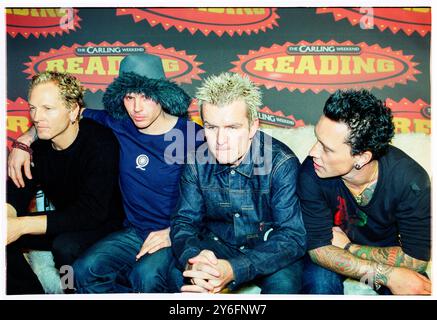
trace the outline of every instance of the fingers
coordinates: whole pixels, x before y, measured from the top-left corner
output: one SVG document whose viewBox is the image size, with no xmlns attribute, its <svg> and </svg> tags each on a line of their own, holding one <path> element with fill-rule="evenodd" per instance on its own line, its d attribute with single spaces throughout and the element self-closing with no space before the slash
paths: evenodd
<svg viewBox="0 0 437 320">
<path fill-rule="evenodd" d="M 218 264 L 218 260 L 213 252 L 209 250 L 204 250 L 200 252 L 200 254 L 195 257 L 188 259 L 189 263 L 193 264 L 201 262 L 204 263 L 208 263 L 214 265 Z"/>
<path fill-rule="evenodd" d="M 199 265 L 193 265 L 195 266 L 193 269 L 184 271 L 183 274 L 184 277 L 196 278 L 209 279 L 215 279 L 219 278 L 221 274 L 218 270 L 207 264 L 206 264 Z"/>
<path fill-rule="evenodd" d="M 215 293 L 221 290 L 223 285 L 223 281 L 220 277 L 221 275 L 220 271 L 213 266 L 208 263 L 197 263 L 193 265 L 192 264 L 192 268 L 183 272 L 183 277 L 190 278 L 193 285 L 204 288 L 207 291 L 200 291 L 205 292 Z M 191 292 L 190 290 L 196 290 L 198 289 L 195 287 L 186 286 L 186 291 Z M 195 291 L 193 292 L 199 292 Z"/>
<path fill-rule="evenodd" d="M 30 169 L 31 163 L 30 159 L 27 159 L 24 163 L 24 170 L 25 174 L 28 179 L 32 179 L 31 168 Z M 23 182 L 23 187 L 24 185 L 24 180 Z"/>
<path fill-rule="evenodd" d="M 204 288 L 207 292 L 213 291 L 214 287 L 214 285 L 213 285 L 207 281 L 203 279 L 199 278 L 192 278 L 191 281 L 192 284 L 197 286 L 200 287 Z"/>
<path fill-rule="evenodd" d="M 148 253 L 150 253 L 150 249 L 154 247 L 160 243 L 153 243 L 151 246 L 150 243 L 144 243 L 139 252 L 136 256 L 136 260 L 138 260 L 143 256 Z"/>
<path fill-rule="evenodd" d="M 209 250 L 203 250 L 201 253 L 201 255 L 205 256 L 209 262 L 213 264 L 217 264 L 218 262 L 218 260 L 214 253 L 215 252 L 213 252 Z"/>
<path fill-rule="evenodd" d="M 18 187 L 16 188 L 21 188 L 22 186 L 20 182 L 17 178 L 15 171 L 15 170 L 12 166 L 8 165 L 8 175 L 16 186 Z"/>
<path fill-rule="evenodd" d="M 147 253 L 148 253 L 150 248 L 151 248 L 150 244 L 151 244 L 150 238 L 151 238 L 152 233 L 150 233 L 144 242 L 140 250 L 136 256 L 136 260 L 138 260 Z M 154 243 L 153 246 L 157 244 L 155 243 Z"/>
<path fill-rule="evenodd" d="M 30 162 L 30 156 L 27 152 L 14 148 L 10 153 L 8 159 L 8 174 L 14 183 L 18 188 L 25 186 L 24 180 L 22 174 L 22 166 L 24 166 L 24 170 L 26 175 L 29 179 L 32 179 L 30 168 L 31 163 Z"/>
<path fill-rule="evenodd" d="M 194 285 L 185 285 L 181 287 L 181 292 L 184 293 L 207 293 L 210 292 L 206 289 L 200 286 Z"/>
<path fill-rule="evenodd" d="M 24 188 L 25 185 L 21 170 L 20 169 L 16 169 L 14 170 L 16 179 L 17 180 L 19 185 Z"/>
<path fill-rule="evenodd" d="M 200 278 L 191 278 L 190 281 L 192 285 L 186 285 L 181 288 L 182 293 L 183 292 L 191 292 L 212 293 L 216 293 L 221 291 L 221 287 L 219 288 L 216 287 L 213 282 L 208 281 Z"/>
<path fill-rule="evenodd" d="M 221 286 L 217 287 L 214 288 L 214 289 L 209 292 L 215 294 L 217 293 L 220 293 L 223 289 L 223 287 Z"/>
<path fill-rule="evenodd" d="M 142 247 L 136 256 L 136 261 L 137 261 L 143 256 L 147 253 L 147 251 L 146 247 L 142 246 Z"/>
<path fill-rule="evenodd" d="M 168 241 L 165 241 L 161 242 L 154 246 L 149 249 L 148 252 L 150 254 L 152 254 L 157 251 L 161 249 L 166 247 L 170 247 L 171 245 L 172 244 Z"/>
<path fill-rule="evenodd" d="M 144 255 L 148 253 L 151 254 L 157 251 L 162 248 L 171 246 L 170 238 L 164 233 L 160 233 L 159 231 L 157 232 L 151 232 L 146 239 L 143 244 L 142 247 L 136 257 L 136 260 L 138 260 Z"/>
<path fill-rule="evenodd" d="M 424 294 L 431 294 L 432 290 L 432 282 L 426 277 L 420 274 L 417 274 L 421 279 L 423 283 Z"/>
</svg>

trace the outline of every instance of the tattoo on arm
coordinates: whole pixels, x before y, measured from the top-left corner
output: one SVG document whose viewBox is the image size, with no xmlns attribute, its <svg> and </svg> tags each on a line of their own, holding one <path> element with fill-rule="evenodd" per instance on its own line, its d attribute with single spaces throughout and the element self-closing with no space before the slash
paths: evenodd
<svg viewBox="0 0 437 320">
<path fill-rule="evenodd" d="M 401 267 L 410 269 L 414 271 L 422 273 L 426 271 L 427 266 L 427 262 L 413 258 L 404 253 L 401 247 L 377 247 L 363 246 L 354 244 L 350 247 L 349 252 L 355 256 L 362 259 L 379 263 L 395 267 Z"/>
<path fill-rule="evenodd" d="M 377 283 L 381 285 L 387 285 L 390 275 L 394 269 L 392 266 L 381 264 L 356 257 L 350 253 L 340 248 L 338 248 L 332 245 L 329 245 L 308 251 L 313 262 L 333 271 L 354 279 L 361 280 L 365 279 L 370 280 L 371 283 Z"/>
</svg>

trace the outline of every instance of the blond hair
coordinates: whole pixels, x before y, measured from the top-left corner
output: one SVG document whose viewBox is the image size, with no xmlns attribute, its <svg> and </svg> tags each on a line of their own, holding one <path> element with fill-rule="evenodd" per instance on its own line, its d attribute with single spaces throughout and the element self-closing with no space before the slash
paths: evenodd
<svg viewBox="0 0 437 320">
<path fill-rule="evenodd" d="M 59 88 L 59 92 L 61 97 L 64 102 L 67 109 L 73 109 L 77 104 L 81 108 L 85 107 L 84 100 L 84 93 L 85 89 L 77 78 L 70 74 L 51 71 L 46 71 L 37 74 L 33 76 L 29 86 L 28 97 L 30 97 L 32 91 L 37 85 L 52 82 Z"/>
<path fill-rule="evenodd" d="M 240 99 L 245 102 L 247 109 L 247 114 L 250 126 L 258 117 L 258 109 L 262 103 L 260 89 L 246 76 L 242 76 L 236 73 L 223 73 L 221 74 L 208 77 L 198 89 L 196 93 L 196 97 L 198 100 L 201 118 L 202 116 L 202 106 L 206 103 L 221 107 L 230 104 L 235 101 Z"/>
</svg>

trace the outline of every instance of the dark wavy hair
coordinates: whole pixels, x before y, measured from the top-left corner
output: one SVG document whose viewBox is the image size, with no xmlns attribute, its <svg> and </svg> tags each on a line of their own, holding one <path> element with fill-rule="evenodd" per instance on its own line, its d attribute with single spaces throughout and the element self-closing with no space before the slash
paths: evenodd
<svg viewBox="0 0 437 320">
<path fill-rule="evenodd" d="M 385 154 L 394 135 L 394 127 L 391 110 L 386 106 L 384 102 L 378 99 L 367 90 L 348 90 L 346 91 L 338 90 L 330 96 L 326 102 L 323 111 L 324 115 L 333 121 L 342 122 L 346 124 L 350 130 L 346 143 L 350 145 L 352 150 L 352 155 L 357 155 L 369 150 L 373 155 L 373 159 L 377 159 Z"/>
</svg>

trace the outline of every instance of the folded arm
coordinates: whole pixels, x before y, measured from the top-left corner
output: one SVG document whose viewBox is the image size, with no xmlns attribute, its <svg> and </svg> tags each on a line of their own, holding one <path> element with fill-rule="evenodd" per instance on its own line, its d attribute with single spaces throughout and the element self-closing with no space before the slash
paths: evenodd
<svg viewBox="0 0 437 320">
<path fill-rule="evenodd" d="M 8 175 L 18 188 L 25 188 L 25 183 L 22 172 L 24 169 L 24 174 L 28 179 L 32 179 L 31 166 L 31 158 L 29 153 L 17 148 L 12 148 L 8 157 Z M 80 111 L 81 112 L 81 116 L 90 118 L 103 125 L 110 127 L 110 124 L 113 120 L 106 111 L 82 108 Z M 17 138 L 17 141 L 29 146 L 38 139 L 37 133 L 35 127 L 31 126 L 28 131 L 27 131 Z"/>
<path fill-rule="evenodd" d="M 395 267 L 388 265 L 358 258 L 345 250 L 331 245 L 321 247 L 308 251 L 313 262 L 335 272 L 371 285 L 383 285 L 389 288 L 393 294 L 402 294 L 407 295 L 416 294 L 427 295 L 431 294 L 431 284 L 430 280 L 415 271 L 401 267 Z"/>
<path fill-rule="evenodd" d="M 348 237 L 339 227 L 333 227 L 333 235 L 332 244 L 337 247 L 344 248 L 350 242 L 348 252 L 361 259 L 375 262 L 395 267 L 403 267 L 421 273 L 425 273 L 428 263 L 428 262 L 411 257 L 404 252 L 400 246 L 383 247 L 369 246 L 362 245 L 351 243 Z"/>
<path fill-rule="evenodd" d="M 393 246 L 395 247 L 375 247 L 352 244 L 350 247 L 349 251 L 355 256 L 362 259 L 379 263 L 395 267 L 401 267 L 406 268 L 423 274 L 426 270 L 429 262 L 416 259 L 404 253 L 401 247 Z"/>
</svg>

